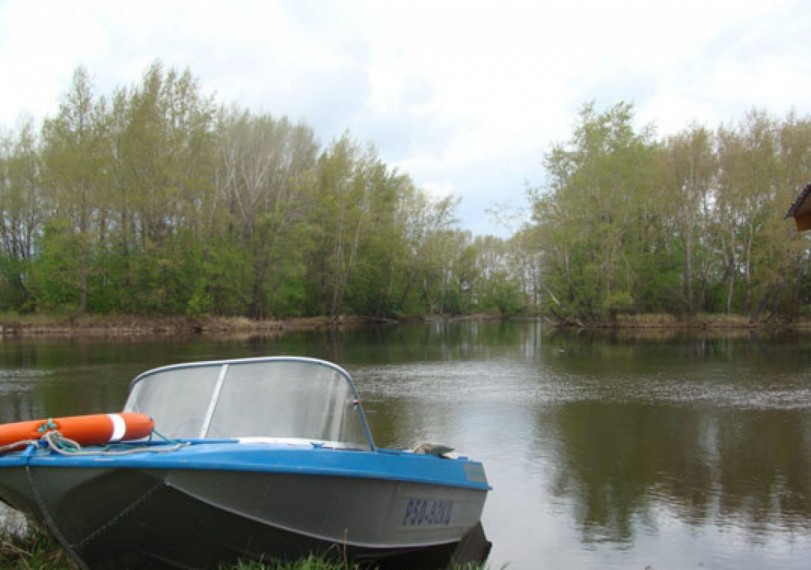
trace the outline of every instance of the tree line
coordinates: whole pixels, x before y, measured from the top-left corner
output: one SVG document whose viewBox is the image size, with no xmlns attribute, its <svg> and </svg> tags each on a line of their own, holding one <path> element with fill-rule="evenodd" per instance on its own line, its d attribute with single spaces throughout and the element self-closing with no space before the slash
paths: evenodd
<svg viewBox="0 0 811 570">
<path fill-rule="evenodd" d="M 136 84 L 99 96 L 86 69 L 78 67 L 55 115 L 44 119 L 39 130 L 30 118 L 0 138 L 0 311 L 22 313 L 213 315 L 284 318 L 294 316 L 355 314 L 388 317 L 425 313 L 462 313 L 477 310 L 510 310 L 521 303 L 520 293 L 499 263 L 504 245 L 498 240 L 475 237 L 457 226 L 454 197 L 436 198 L 419 189 L 407 175 L 385 165 L 371 145 L 356 142 L 348 133 L 323 147 L 310 126 L 216 102 L 189 72 L 170 69 L 155 61 Z"/>
<path fill-rule="evenodd" d="M 591 102 L 582 107 L 570 140 L 553 146 L 544 158 L 547 186 L 533 190 L 532 221 L 516 238 L 525 241 L 528 249 L 538 254 L 542 291 L 547 309 L 567 321 L 610 321 L 624 313 L 664 313 L 689 317 L 701 313 L 741 314 L 756 322 L 808 313 L 811 294 L 809 243 L 784 216 L 802 188 L 811 182 L 811 120 L 792 113 L 780 119 L 754 109 L 736 123 L 712 129 L 693 123 L 675 135 L 657 140 L 654 127 L 634 128 L 633 106 L 623 102 L 599 113 Z"/>
<path fill-rule="evenodd" d="M 678 134 L 659 139 L 653 126 L 636 128 L 633 106 L 623 101 L 600 113 L 591 102 L 582 106 L 569 141 L 554 144 L 543 157 L 545 184 L 527 189 L 529 221 L 507 239 L 474 235 L 460 228 L 455 214 L 458 198 L 428 195 L 407 175 L 383 163 L 372 145 L 358 142 L 348 133 L 323 146 L 309 125 L 215 101 L 192 75 L 154 62 L 137 83 L 99 95 L 86 68 L 78 68 L 55 113 L 36 128 L 31 118 L 0 134 L 0 311 L 18 313 L 214 315 L 272 318 L 352 314 L 389 318 L 418 314 L 545 313 L 567 322 L 607 322 L 622 314 L 664 313 L 689 317 L 701 313 L 743 313 L 757 320 L 800 314 L 810 309 L 809 241 L 782 218 L 800 189 L 811 180 L 811 121 L 791 113 L 780 119 L 754 109 L 737 123 L 712 129 L 692 123 Z"/>
</svg>

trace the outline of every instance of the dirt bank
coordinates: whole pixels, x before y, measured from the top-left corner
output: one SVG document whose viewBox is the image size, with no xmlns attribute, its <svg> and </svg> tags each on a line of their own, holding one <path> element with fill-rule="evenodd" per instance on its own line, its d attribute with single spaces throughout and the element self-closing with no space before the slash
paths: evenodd
<svg viewBox="0 0 811 570">
<path fill-rule="evenodd" d="M 353 316 L 341 317 L 332 323 L 327 317 L 296 318 L 281 320 L 254 320 L 238 317 L 207 317 L 203 318 L 122 316 L 109 317 L 89 316 L 67 318 L 34 316 L 18 317 L 0 317 L 0 334 L 4 337 L 42 336 L 128 337 L 166 335 L 175 336 L 199 335 L 274 335 L 288 332 L 357 326 L 373 321 Z"/>
</svg>

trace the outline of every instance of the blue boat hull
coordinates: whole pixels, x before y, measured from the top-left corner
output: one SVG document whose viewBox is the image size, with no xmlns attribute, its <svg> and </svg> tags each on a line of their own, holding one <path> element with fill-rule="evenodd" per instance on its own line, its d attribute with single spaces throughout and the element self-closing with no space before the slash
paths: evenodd
<svg viewBox="0 0 811 570">
<path fill-rule="evenodd" d="M 122 456 L 95 455 L 68 457 L 41 451 L 12 454 L 0 457 L 0 498 L 41 521 L 80 564 L 93 569 L 212 568 L 239 560 L 295 559 L 314 552 L 385 568 L 444 568 L 453 562 L 481 561 L 490 549 L 479 524 L 488 486 L 480 463 L 385 450 L 355 451 L 226 442 L 204 442 L 170 453 L 145 452 Z"/>
</svg>

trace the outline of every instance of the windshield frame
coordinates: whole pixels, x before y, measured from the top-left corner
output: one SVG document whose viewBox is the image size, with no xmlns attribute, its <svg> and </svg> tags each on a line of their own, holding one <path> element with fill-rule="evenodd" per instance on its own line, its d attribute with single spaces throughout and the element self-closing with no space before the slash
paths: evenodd
<svg viewBox="0 0 811 570">
<path fill-rule="evenodd" d="M 176 403 L 181 409 L 180 414 L 193 416 L 193 426 L 188 429 L 193 433 L 174 433 L 170 430 L 167 436 L 182 439 L 227 439 L 280 441 L 302 439 L 318 446 L 346 449 L 366 449 L 372 451 L 376 449 L 368 423 L 353 380 L 345 369 L 331 362 L 315 358 L 292 356 L 271 356 L 184 363 L 165 366 L 141 373 L 132 380 L 124 410 L 166 417 L 167 402 L 160 401 L 150 410 L 149 395 L 154 386 L 164 387 L 171 383 L 181 387 L 194 383 L 196 390 L 190 400 Z M 302 384 L 295 396 L 302 402 L 315 404 L 314 409 L 303 410 L 312 418 L 324 417 L 324 421 L 333 425 L 327 429 L 332 433 L 354 433 L 352 441 L 301 437 L 297 434 L 251 433 L 212 434 L 212 426 L 217 427 L 217 416 L 223 401 L 229 401 L 224 394 L 235 382 L 237 387 L 229 393 L 232 398 L 245 399 L 245 382 L 257 382 L 260 388 L 272 388 L 265 396 L 268 402 L 272 401 L 274 387 L 295 391 L 297 381 Z M 244 378 L 232 371 L 253 369 L 258 370 L 290 370 L 304 372 L 292 378 Z M 225 419 L 235 416 L 232 401 L 222 414 Z M 323 384 L 327 389 L 301 392 L 308 384 L 316 388 Z M 160 420 L 156 416 L 156 429 L 161 430 Z M 180 392 L 169 389 L 177 400 Z M 323 404 L 324 414 L 319 415 L 319 408 Z M 350 405 L 353 414 L 343 408 Z M 345 424 L 350 428 L 348 432 L 342 429 Z"/>
</svg>

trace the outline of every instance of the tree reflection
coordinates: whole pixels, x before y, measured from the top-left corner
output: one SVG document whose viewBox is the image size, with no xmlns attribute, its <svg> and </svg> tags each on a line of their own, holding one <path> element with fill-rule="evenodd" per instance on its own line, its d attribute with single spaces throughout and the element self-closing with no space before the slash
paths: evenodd
<svg viewBox="0 0 811 570">
<path fill-rule="evenodd" d="M 686 523 L 694 526 L 735 524 L 745 528 L 753 538 L 772 527 L 788 530 L 808 530 L 811 517 L 811 467 L 808 456 L 810 426 L 807 413 L 787 410 L 733 410 L 708 407 L 704 409 L 629 403 L 610 404 L 588 401 L 562 405 L 557 413 L 559 459 L 552 490 L 556 496 L 569 498 L 575 505 L 575 516 L 585 542 L 602 541 L 631 542 L 638 522 L 655 525 L 657 511 L 664 508 Z"/>
</svg>

